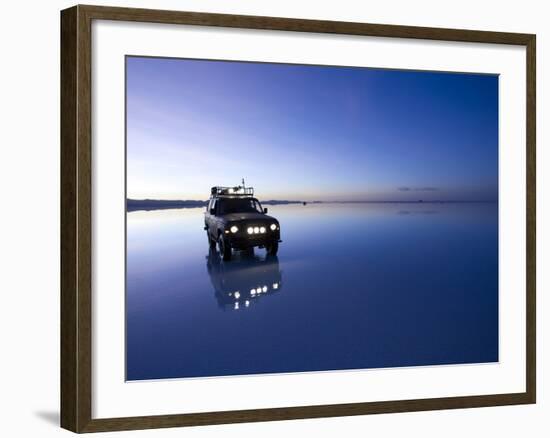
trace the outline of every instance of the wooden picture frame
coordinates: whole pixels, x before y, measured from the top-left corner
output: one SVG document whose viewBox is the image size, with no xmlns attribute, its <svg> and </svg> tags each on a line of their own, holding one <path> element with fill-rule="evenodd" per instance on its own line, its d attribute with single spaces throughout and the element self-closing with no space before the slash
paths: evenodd
<svg viewBox="0 0 550 438">
<path fill-rule="evenodd" d="M 78 6 L 61 11 L 61 427 L 76 432 L 90 432 L 311 418 L 522 404 L 536 403 L 536 372 L 535 219 L 536 215 L 535 120 L 536 97 L 535 59 L 536 35 L 527 34 L 448 29 L 281 18 L 88 6 Z M 91 138 L 92 95 L 91 88 L 92 53 L 91 25 L 93 20 L 108 20 L 287 31 L 465 42 L 526 46 L 526 132 L 527 174 L 526 297 L 526 392 L 519 393 L 309 406 L 186 414 L 92 419 L 92 290 L 91 285 L 92 211 L 92 171 Z"/>
</svg>

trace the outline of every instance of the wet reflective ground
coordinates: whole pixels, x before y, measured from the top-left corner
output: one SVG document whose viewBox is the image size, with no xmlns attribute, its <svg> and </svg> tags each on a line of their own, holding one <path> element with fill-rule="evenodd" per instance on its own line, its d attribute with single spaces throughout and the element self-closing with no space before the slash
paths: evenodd
<svg viewBox="0 0 550 438">
<path fill-rule="evenodd" d="M 127 380 L 249 374 L 487 362 L 498 361 L 498 206 L 494 204 L 311 204 L 303 205 L 269 206 L 269 214 L 280 220 L 283 241 L 277 258 L 266 258 L 264 250 L 238 254 L 231 262 L 221 262 L 216 251 L 210 251 L 203 227 L 203 208 L 128 212 L 127 224 Z"/>
</svg>

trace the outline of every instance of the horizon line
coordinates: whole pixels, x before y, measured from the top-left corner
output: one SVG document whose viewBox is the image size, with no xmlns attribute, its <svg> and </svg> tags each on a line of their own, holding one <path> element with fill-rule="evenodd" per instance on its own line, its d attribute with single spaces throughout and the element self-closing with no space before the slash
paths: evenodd
<svg viewBox="0 0 550 438">
<path fill-rule="evenodd" d="M 428 199 L 406 200 L 390 200 L 386 199 L 376 200 L 315 200 L 311 201 L 301 200 L 279 199 L 267 199 L 263 201 L 259 198 L 255 198 L 264 203 L 270 202 L 301 203 L 307 202 L 305 203 L 494 203 L 498 202 L 498 199 L 483 199 L 479 200 L 471 199 L 438 199 L 432 200 Z M 144 198 L 139 199 L 133 198 L 126 198 L 127 201 L 140 202 L 168 202 L 173 203 L 178 202 L 182 203 L 186 202 L 191 203 L 206 203 L 210 200 L 197 199 L 166 199 Z"/>
</svg>

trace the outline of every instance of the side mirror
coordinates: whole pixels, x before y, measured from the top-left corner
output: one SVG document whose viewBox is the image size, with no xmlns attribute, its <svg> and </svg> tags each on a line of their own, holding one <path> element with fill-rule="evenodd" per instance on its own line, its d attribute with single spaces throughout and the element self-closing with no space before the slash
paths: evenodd
<svg viewBox="0 0 550 438">
<path fill-rule="evenodd" d="M 268 208 L 264 208 L 263 210 L 264 214 L 267 214 L 268 210 Z"/>
</svg>

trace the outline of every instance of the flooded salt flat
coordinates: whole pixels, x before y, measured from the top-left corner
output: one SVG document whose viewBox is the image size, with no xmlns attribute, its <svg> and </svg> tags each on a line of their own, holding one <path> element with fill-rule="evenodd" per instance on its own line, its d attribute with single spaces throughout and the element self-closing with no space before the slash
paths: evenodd
<svg viewBox="0 0 550 438">
<path fill-rule="evenodd" d="M 269 213 L 280 221 L 282 242 L 277 257 L 266 257 L 263 249 L 238 254 L 229 262 L 222 262 L 217 252 L 209 249 L 203 225 L 203 208 L 131 212 L 127 214 L 127 289 L 126 293 L 127 353 L 127 380 L 233 375 L 488 362 L 498 361 L 498 204 L 411 204 L 298 204 L 269 206 Z"/>
</svg>

